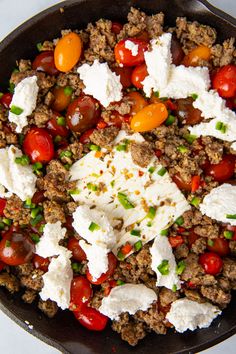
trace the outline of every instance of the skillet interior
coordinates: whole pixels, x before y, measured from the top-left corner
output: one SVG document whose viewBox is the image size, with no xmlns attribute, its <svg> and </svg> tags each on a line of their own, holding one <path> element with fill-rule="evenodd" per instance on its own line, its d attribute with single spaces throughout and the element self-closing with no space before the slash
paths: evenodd
<svg viewBox="0 0 236 354">
<path fill-rule="evenodd" d="M 165 21 L 168 25 L 174 25 L 177 16 L 186 16 L 191 20 L 197 20 L 201 23 L 211 25 L 217 29 L 219 42 L 231 36 L 235 36 L 236 22 L 232 17 L 216 9 L 203 0 L 171 0 L 171 7 L 170 1 L 164 0 L 79 0 L 70 0 L 59 4 L 35 16 L 9 35 L 0 45 L 0 71 L 1 83 L 3 87 L 8 85 L 8 80 L 16 59 L 25 58 L 31 58 L 37 53 L 35 44 L 46 39 L 51 39 L 57 37 L 63 28 L 84 28 L 88 22 L 97 20 L 101 17 L 117 20 L 125 21 L 130 6 L 139 7 L 149 14 L 162 11 L 166 14 Z M 202 350 L 223 340 L 236 332 L 236 295 L 221 317 L 216 320 L 210 328 L 184 334 L 177 334 L 170 332 L 165 336 L 152 334 L 148 336 L 136 347 L 132 348 L 120 340 L 119 336 L 108 327 L 103 333 L 89 332 L 80 326 L 68 311 L 61 312 L 53 319 L 49 319 L 40 314 L 36 307 L 23 303 L 19 296 L 11 296 L 4 289 L 0 289 L 0 308 L 11 318 L 21 326 L 42 340 L 56 347 L 65 353 L 96 354 L 106 354 L 114 352 L 124 354 L 133 353 L 140 354 L 156 352 L 160 354 L 181 353 L 192 353 Z M 28 329 L 25 320 L 34 326 L 33 330 Z M 65 8 L 63 14 L 59 11 L 61 7 Z"/>
</svg>

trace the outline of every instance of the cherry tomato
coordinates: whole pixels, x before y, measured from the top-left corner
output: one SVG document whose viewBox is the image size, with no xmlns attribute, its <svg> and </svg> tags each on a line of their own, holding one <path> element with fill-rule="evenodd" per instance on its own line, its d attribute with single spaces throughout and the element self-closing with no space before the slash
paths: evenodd
<svg viewBox="0 0 236 354">
<path fill-rule="evenodd" d="M 67 127 L 64 125 L 62 125 L 58 124 L 58 122 L 61 117 L 60 113 L 54 112 L 53 117 L 47 123 L 47 128 L 53 137 L 59 136 L 63 137 L 67 137 L 69 135 L 69 131 Z"/>
<path fill-rule="evenodd" d="M 76 65 L 80 58 L 82 50 L 82 41 L 79 35 L 73 32 L 71 32 L 66 35 L 59 40 L 55 48 L 54 57 L 55 65 L 58 70 L 62 72 L 66 72 L 69 71 Z"/>
<path fill-rule="evenodd" d="M 11 93 L 7 93 L 3 94 L 3 95 L 0 100 L 0 102 L 5 108 L 9 108 L 12 100 L 13 94 Z"/>
<path fill-rule="evenodd" d="M 66 109 L 68 106 L 71 100 L 71 94 L 67 94 L 65 90 L 65 87 L 61 87 L 57 86 L 59 87 L 54 87 L 54 88 L 52 91 L 52 92 L 54 96 L 54 101 L 51 106 L 53 110 L 60 112 Z"/>
<path fill-rule="evenodd" d="M 232 240 L 236 241 L 236 226 L 233 226 L 229 224 L 226 226 L 226 230 L 233 231 L 234 234 L 233 235 Z"/>
<path fill-rule="evenodd" d="M 196 234 L 193 230 L 194 229 L 189 229 L 191 230 L 187 230 L 188 232 L 187 238 L 189 246 L 191 247 L 193 243 L 195 243 L 196 240 L 199 239 L 199 235 Z"/>
<path fill-rule="evenodd" d="M 91 275 L 88 270 L 86 274 L 88 280 L 93 284 L 97 285 L 101 284 L 105 281 L 110 277 L 112 276 L 116 268 L 117 264 L 117 259 L 114 255 L 113 253 L 109 253 L 108 256 L 108 271 L 100 276 L 96 281 L 94 280 L 93 279 L 92 275 Z"/>
<path fill-rule="evenodd" d="M 44 191 L 36 191 L 33 196 L 31 201 L 32 201 L 33 204 L 38 204 L 43 202 L 44 200 L 45 202 L 46 197 L 44 195 Z"/>
<path fill-rule="evenodd" d="M 200 61 L 201 60 L 208 61 L 210 60 L 211 52 L 210 48 L 209 48 L 206 46 L 200 45 L 190 51 L 183 59 L 183 60 L 182 64 L 186 66 L 186 67 L 193 66 L 198 66 Z"/>
<path fill-rule="evenodd" d="M 184 99 L 177 99 L 176 102 L 176 114 L 179 120 L 184 124 L 194 125 L 200 123 L 203 119 L 203 117 L 201 115 L 201 111 L 198 109 L 193 107 L 193 99 L 191 98 L 188 98 Z"/>
<path fill-rule="evenodd" d="M 148 33 L 147 31 L 143 31 L 141 32 L 138 34 L 137 34 L 135 38 L 139 39 L 145 42 L 149 42 L 150 38 Z"/>
<path fill-rule="evenodd" d="M 172 179 L 178 187 L 178 188 L 182 190 L 191 192 L 192 188 L 192 182 L 190 181 L 191 182 L 186 182 L 182 180 L 180 175 L 179 174 L 175 174 L 177 175 L 172 176 Z"/>
<path fill-rule="evenodd" d="M 79 244 L 79 242 L 75 237 L 71 237 L 68 242 L 67 248 L 72 252 L 72 255 L 74 259 L 80 262 L 85 261 L 87 258 L 85 253 Z"/>
<path fill-rule="evenodd" d="M 44 51 L 37 55 L 32 64 L 32 66 L 33 70 L 42 71 L 48 73 L 46 74 L 55 75 L 59 72 L 58 71 L 55 66 L 54 59 L 54 52 L 52 51 Z"/>
<path fill-rule="evenodd" d="M 229 254 L 230 252 L 229 244 L 228 241 L 224 238 L 217 238 L 212 240 L 213 244 L 214 245 L 210 246 L 208 244 L 207 248 L 212 252 L 214 252 L 221 256 L 225 256 Z"/>
<path fill-rule="evenodd" d="M 117 22 L 112 22 L 112 24 L 111 31 L 116 34 L 119 34 L 123 27 L 123 25 L 121 23 Z"/>
<path fill-rule="evenodd" d="M 125 88 L 129 88 L 132 84 L 131 80 L 132 68 L 130 67 L 115 67 L 113 70 L 116 74 L 120 76 L 120 81 L 123 87 Z"/>
<path fill-rule="evenodd" d="M 132 38 L 128 38 L 122 40 L 117 43 L 114 50 L 115 56 L 116 61 L 120 64 L 122 64 L 126 66 L 134 66 L 142 64 L 144 61 L 144 52 L 147 50 L 148 46 L 147 42 L 143 41 L 139 39 Z M 131 50 L 126 48 L 125 43 L 126 45 L 126 41 L 129 41 L 138 46 L 138 51 L 137 55 L 134 56 L 131 51 Z"/>
<path fill-rule="evenodd" d="M 92 288 L 88 280 L 83 276 L 77 276 L 72 280 L 70 292 L 71 296 L 70 302 L 71 301 L 70 305 L 70 309 L 73 311 L 80 310 L 83 304 L 87 304 L 90 299 L 92 296 Z"/>
<path fill-rule="evenodd" d="M 23 148 L 24 152 L 28 155 L 32 163 L 38 162 L 45 163 L 49 162 L 53 157 L 54 155 L 54 148 L 52 138 L 50 134 L 45 129 L 41 128 L 31 128 L 27 133 L 24 140 L 23 144 Z"/>
<path fill-rule="evenodd" d="M 180 43 L 176 37 L 172 35 L 171 44 L 171 45 L 172 63 L 176 65 L 180 65 L 184 57 L 184 53 L 182 47 Z"/>
<path fill-rule="evenodd" d="M 168 116 L 168 112 L 165 105 L 162 103 L 157 103 L 155 104 L 151 104 L 145 107 L 135 115 L 133 117 L 130 125 L 131 129 L 137 132 L 142 132 L 149 131 L 159 126 L 166 120 Z"/>
<path fill-rule="evenodd" d="M 70 231 L 74 231 L 74 229 L 72 225 L 73 221 L 73 220 L 72 216 L 69 216 L 69 214 L 66 218 L 66 222 L 62 225 L 65 227 Z"/>
<path fill-rule="evenodd" d="M 143 88 L 143 84 L 142 83 L 146 76 L 148 76 L 148 73 L 146 64 L 144 63 L 139 66 L 135 67 L 132 73 L 131 79 L 132 83 L 136 88 L 141 89 Z"/>
<path fill-rule="evenodd" d="M 130 115 L 122 115 L 118 112 L 116 111 L 112 111 L 112 113 L 110 117 L 109 125 L 113 125 L 119 128 L 121 128 L 123 122 L 124 124 L 124 122 L 129 123 L 130 121 Z M 104 123 L 106 124 L 105 121 Z"/>
<path fill-rule="evenodd" d="M 98 102 L 90 96 L 85 95 L 75 99 L 68 107 L 66 116 L 67 124 L 72 131 L 76 132 L 80 132 L 82 133 L 96 125 L 98 123 L 100 116 L 100 108 Z"/>
<path fill-rule="evenodd" d="M 214 180 L 220 182 L 224 182 L 228 180 L 234 175 L 235 163 L 235 156 L 231 155 L 224 155 L 222 159 L 218 164 L 206 164 L 204 167 L 204 171 L 206 175 L 212 176 Z"/>
<path fill-rule="evenodd" d="M 4 211 L 6 204 L 7 200 L 6 202 L 6 199 L 2 198 L 0 198 L 0 216 L 4 216 Z"/>
<path fill-rule="evenodd" d="M 85 305 L 79 310 L 81 311 L 73 311 L 74 314 L 76 318 L 80 323 L 82 325 L 86 328 L 90 330 L 97 331 L 103 331 L 106 326 L 108 321 L 108 317 L 104 315 L 95 309 L 91 307 Z"/>
<path fill-rule="evenodd" d="M 80 143 L 85 144 L 89 143 L 90 141 L 90 135 L 93 133 L 94 129 L 89 129 L 83 133 L 80 137 L 79 139 Z"/>
<path fill-rule="evenodd" d="M 181 235 L 178 235 L 174 236 L 169 236 L 168 239 L 170 244 L 172 248 L 175 248 L 179 246 L 184 243 L 184 241 Z"/>
<path fill-rule="evenodd" d="M 213 252 L 207 252 L 205 253 L 200 255 L 199 260 L 199 262 L 202 266 L 207 274 L 216 275 L 221 272 L 223 264 L 223 262 L 219 255 Z"/>
<path fill-rule="evenodd" d="M 126 96 L 132 104 L 131 111 L 131 115 L 133 115 L 137 113 L 141 110 L 146 106 L 148 105 L 148 103 L 147 101 L 140 93 L 136 92 L 131 92 L 126 95 Z"/>
<path fill-rule="evenodd" d="M 48 271 L 48 267 L 50 263 L 49 258 L 44 258 L 36 254 L 35 254 L 33 258 L 33 263 L 35 268 L 38 269 L 42 270 L 42 271 L 46 272 Z"/>
<path fill-rule="evenodd" d="M 228 98 L 235 97 L 236 93 L 236 65 L 230 64 L 220 68 L 216 73 L 213 78 L 212 83 L 213 88 L 216 89 L 221 97 Z"/>
<path fill-rule="evenodd" d="M 97 124 L 96 128 L 99 129 L 103 129 L 107 127 L 109 125 L 101 118 Z"/>
<path fill-rule="evenodd" d="M 18 232 L 10 232 L 1 239 L 0 244 L 0 260 L 4 262 L 4 263 L 8 265 L 15 266 L 23 264 L 29 262 L 32 258 L 35 251 L 35 246 L 29 235 Z"/>
</svg>

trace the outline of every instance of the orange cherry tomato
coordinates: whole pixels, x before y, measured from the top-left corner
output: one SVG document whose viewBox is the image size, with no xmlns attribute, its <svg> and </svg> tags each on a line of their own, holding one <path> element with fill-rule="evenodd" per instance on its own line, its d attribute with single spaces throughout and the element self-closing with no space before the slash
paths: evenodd
<svg viewBox="0 0 236 354">
<path fill-rule="evenodd" d="M 80 58 L 82 50 L 82 41 L 79 35 L 73 32 L 71 32 L 60 39 L 55 47 L 54 56 L 55 65 L 58 70 L 62 72 L 66 72 L 70 70 L 76 65 Z"/>
<path fill-rule="evenodd" d="M 125 66 L 134 66 L 142 64 L 144 61 L 144 53 L 147 49 L 149 44 L 145 41 L 139 39 L 133 38 L 127 38 L 122 40 L 117 43 L 114 50 L 115 56 L 116 61 L 121 64 Z M 126 47 L 126 41 L 132 42 L 134 46 L 138 46 L 138 50 L 137 55 L 133 55 L 131 50 L 127 48 Z"/>
<path fill-rule="evenodd" d="M 134 116 L 131 121 L 131 129 L 137 132 L 142 132 L 149 131 L 159 126 L 167 119 L 168 115 L 168 111 L 166 107 L 163 103 L 154 103 L 156 104 L 151 104 L 145 107 Z"/>
<path fill-rule="evenodd" d="M 139 66 L 135 67 L 132 73 L 131 79 L 132 83 L 136 88 L 141 89 L 143 88 L 143 86 L 142 82 L 148 74 L 147 67 L 145 63 Z"/>
<path fill-rule="evenodd" d="M 52 92 L 54 96 L 54 101 L 52 105 L 52 109 L 59 112 L 65 110 L 69 104 L 71 100 L 72 91 L 69 95 L 69 92 L 68 94 L 65 87 L 55 87 L 52 91 Z"/>
<path fill-rule="evenodd" d="M 200 45 L 189 52 L 184 58 L 182 62 L 186 67 L 191 66 L 198 66 L 199 64 L 199 60 L 202 60 L 209 61 L 211 53 L 210 48 L 206 47 L 207 46 Z"/>
<path fill-rule="evenodd" d="M 148 105 L 148 103 L 146 99 L 139 93 L 135 91 L 133 92 L 131 92 L 126 95 L 132 103 L 132 105 L 130 114 L 133 115 L 137 113 L 141 110 L 146 106 Z"/>
</svg>

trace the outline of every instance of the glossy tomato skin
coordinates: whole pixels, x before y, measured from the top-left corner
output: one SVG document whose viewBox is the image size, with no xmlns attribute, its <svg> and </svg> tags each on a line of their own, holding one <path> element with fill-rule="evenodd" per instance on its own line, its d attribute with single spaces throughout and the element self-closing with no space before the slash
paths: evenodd
<svg viewBox="0 0 236 354">
<path fill-rule="evenodd" d="M 36 191 L 33 196 L 31 202 L 32 200 L 32 203 L 37 205 L 38 204 L 43 202 L 47 199 L 46 198 L 44 195 L 44 191 Z"/>
<path fill-rule="evenodd" d="M 62 72 L 66 72 L 69 71 L 76 65 L 80 58 L 82 51 L 82 41 L 80 37 L 77 33 L 73 32 L 71 32 L 61 37 L 63 38 L 60 38 L 56 45 L 54 53 L 54 57 L 55 65 L 58 70 Z"/>
<path fill-rule="evenodd" d="M 171 43 L 171 47 L 172 63 L 176 65 L 180 65 L 184 57 L 184 53 L 181 45 L 179 41 L 176 37 L 172 35 Z"/>
<path fill-rule="evenodd" d="M 72 252 L 72 255 L 75 260 L 79 262 L 85 261 L 87 258 L 85 253 L 79 244 L 79 242 L 75 237 L 71 237 L 68 242 L 67 248 Z"/>
<path fill-rule="evenodd" d="M 38 162 L 45 163 L 49 162 L 53 157 L 54 155 L 54 148 L 52 138 L 48 131 L 43 128 L 31 128 L 27 133 L 24 140 L 23 145 L 23 149 L 26 155 L 28 155 L 32 163 Z"/>
<path fill-rule="evenodd" d="M 2 198 L 0 198 L 0 216 L 4 216 L 4 211 L 6 204 L 7 200 L 6 202 L 6 199 Z"/>
<path fill-rule="evenodd" d="M 59 136 L 63 137 L 67 137 L 69 134 L 69 129 L 65 126 L 60 125 L 57 123 L 57 119 L 62 116 L 57 112 L 54 112 L 53 116 L 47 123 L 47 128 L 50 133 L 53 137 Z"/>
<path fill-rule="evenodd" d="M 207 274 L 216 275 L 220 273 L 222 269 L 223 265 L 223 262 L 219 255 L 213 252 L 207 252 L 205 253 L 200 255 L 199 260 L 199 262 L 202 266 Z"/>
<path fill-rule="evenodd" d="M 123 64 L 125 66 L 136 66 L 142 64 L 144 61 L 144 52 L 147 50 L 148 46 L 147 42 L 144 41 L 139 39 L 132 38 L 128 38 L 122 40 L 117 43 L 114 50 L 115 54 L 115 58 L 116 60 L 119 64 Z M 133 56 L 131 50 L 130 50 L 125 47 L 126 41 L 131 41 L 133 44 L 138 46 L 138 54 L 135 56 Z"/>
<path fill-rule="evenodd" d="M 0 102 L 5 108 L 9 108 L 12 100 L 13 94 L 11 93 L 7 93 L 3 94 L 3 95 L 0 100 Z"/>
<path fill-rule="evenodd" d="M 236 65 L 230 64 L 220 68 L 215 74 L 213 77 L 212 81 L 212 85 L 214 89 L 218 91 L 219 95 L 224 98 L 230 98 L 235 97 L 236 93 Z"/>
<path fill-rule="evenodd" d="M 35 251 L 35 246 L 29 235 L 18 232 L 10 232 L 1 239 L 0 244 L 0 260 L 6 264 L 11 266 L 15 266 L 23 264 L 29 262 L 32 258 Z"/>
<path fill-rule="evenodd" d="M 90 135 L 93 133 L 94 129 L 89 129 L 83 133 L 80 137 L 79 139 L 80 143 L 85 144 L 89 143 L 90 141 Z"/>
<path fill-rule="evenodd" d="M 72 280 L 70 292 L 71 296 L 70 302 L 70 309 L 74 311 L 78 311 L 84 305 L 82 304 L 87 304 L 90 299 L 92 296 L 92 288 L 88 280 L 83 276 L 77 276 Z"/>
<path fill-rule="evenodd" d="M 191 192 L 192 186 L 191 180 L 190 182 L 186 182 L 182 180 L 180 175 L 179 174 L 175 174 L 177 175 L 172 176 L 172 179 L 178 187 L 178 188 L 182 190 Z"/>
<path fill-rule="evenodd" d="M 44 258 L 36 254 L 35 254 L 33 258 L 33 263 L 35 268 L 38 269 L 42 270 L 42 271 L 46 272 L 48 271 L 48 267 L 50 263 L 49 258 Z"/>
<path fill-rule="evenodd" d="M 234 174 L 235 164 L 235 157 L 232 155 L 224 155 L 222 159 L 218 164 L 211 164 L 207 163 L 204 167 L 204 171 L 206 175 L 212 176 L 215 181 L 222 182 L 228 181 Z"/>
<path fill-rule="evenodd" d="M 64 87 L 56 86 L 58 87 L 54 87 L 52 91 L 54 97 L 54 101 L 51 106 L 53 110 L 60 112 L 66 109 L 68 106 L 71 100 L 71 94 L 67 94 L 65 93 L 65 89 Z"/>
<path fill-rule="evenodd" d="M 148 74 L 147 67 L 145 63 L 135 67 L 132 73 L 131 79 L 132 83 L 136 88 L 141 89 L 143 88 L 143 84 L 142 83 L 145 78 Z"/>
<path fill-rule="evenodd" d="M 100 331 L 104 330 L 108 322 L 108 317 L 104 315 L 95 309 L 91 307 L 85 305 L 79 310 L 81 311 L 75 311 L 73 312 L 76 318 L 80 323 L 82 325 L 86 328 L 93 331 Z"/>
<path fill-rule="evenodd" d="M 42 71 L 46 73 L 51 75 L 55 75 L 58 74 L 58 71 L 55 66 L 54 59 L 54 52 L 52 51 L 44 51 L 37 55 L 32 64 L 32 66 L 33 70 Z"/>
<path fill-rule="evenodd" d="M 187 98 L 183 99 L 177 99 L 176 102 L 176 114 L 179 120 L 182 124 L 186 124 L 193 125 L 200 123 L 203 119 L 201 115 L 201 111 L 198 109 L 193 107 L 193 99 L 191 98 Z"/>
<path fill-rule="evenodd" d="M 97 280 L 93 280 L 93 278 L 91 274 L 87 270 L 86 276 L 90 283 L 97 285 L 101 284 L 105 281 L 110 277 L 112 276 L 116 268 L 117 264 L 117 259 L 111 251 L 108 255 L 108 271 L 100 276 Z"/>
<path fill-rule="evenodd" d="M 82 133 L 89 129 L 93 127 L 98 123 L 100 116 L 100 111 L 101 113 L 100 107 L 97 101 L 89 96 L 85 95 L 75 99 L 68 107 L 66 116 L 67 124 L 72 131 Z"/>
<path fill-rule="evenodd" d="M 132 84 L 131 80 L 132 68 L 130 67 L 116 67 L 113 69 L 116 74 L 120 76 L 120 81 L 124 89 L 125 88 L 129 88 Z"/>
<path fill-rule="evenodd" d="M 117 22 L 112 22 L 111 31 L 116 34 L 119 34 L 123 27 L 123 25 L 121 23 Z"/>
<path fill-rule="evenodd" d="M 218 238 L 211 240 L 213 241 L 213 245 L 211 246 L 208 245 L 207 247 L 209 251 L 214 252 L 223 257 L 224 256 L 228 255 L 230 253 L 229 242 L 224 238 Z"/>
</svg>

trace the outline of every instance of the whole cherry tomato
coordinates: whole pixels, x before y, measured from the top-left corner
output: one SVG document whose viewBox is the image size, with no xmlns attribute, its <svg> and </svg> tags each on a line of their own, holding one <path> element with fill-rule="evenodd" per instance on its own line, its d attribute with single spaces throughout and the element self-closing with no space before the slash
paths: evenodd
<svg viewBox="0 0 236 354">
<path fill-rule="evenodd" d="M 143 88 L 143 84 L 142 83 L 145 78 L 148 74 L 147 67 L 145 63 L 138 66 L 136 66 L 133 71 L 132 74 L 131 79 L 132 83 L 136 88 L 141 89 Z"/>
<path fill-rule="evenodd" d="M 214 180 L 220 182 L 224 182 L 228 180 L 234 175 L 235 163 L 235 156 L 233 155 L 224 155 L 221 161 L 217 164 L 211 164 L 207 163 L 203 168 L 206 175 L 212 176 Z"/>
<path fill-rule="evenodd" d="M 181 45 L 179 41 L 176 37 L 172 35 L 171 43 L 171 47 L 172 63 L 176 65 L 180 65 L 183 59 L 184 55 L 184 53 Z"/>
<path fill-rule="evenodd" d="M 178 187 L 178 188 L 182 190 L 191 192 L 192 188 L 192 182 L 190 181 L 191 182 L 186 182 L 182 180 L 180 175 L 179 174 L 175 174 L 177 175 L 172 176 L 172 179 Z"/>
<path fill-rule="evenodd" d="M 174 236 L 169 236 L 168 239 L 170 244 L 172 248 L 175 248 L 179 246 L 184 243 L 184 241 L 181 235 L 178 235 Z"/>
<path fill-rule="evenodd" d="M 193 99 L 191 98 L 186 98 L 184 99 L 177 99 L 176 102 L 176 114 L 180 122 L 184 124 L 194 125 L 199 123 L 204 119 L 201 115 L 201 111 L 198 109 L 193 107 Z"/>
<path fill-rule="evenodd" d="M 108 271 L 100 276 L 96 281 L 94 280 L 93 279 L 92 275 L 91 275 L 88 270 L 86 274 L 88 281 L 89 279 L 90 283 L 97 285 L 101 284 L 105 281 L 110 277 L 112 276 L 116 268 L 117 264 L 117 259 L 114 255 L 113 253 L 109 253 L 108 256 Z"/>
<path fill-rule="evenodd" d="M 73 258 L 79 262 L 85 261 L 87 258 L 85 253 L 79 244 L 79 242 L 75 237 L 71 237 L 68 242 L 67 248 L 72 252 L 72 254 Z"/>
<path fill-rule="evenodd" d="M 216 275 L 221 272 L 223 264 L 223 262 L 219 255 L 213 252 L 207 252 L 205 253 L 200 255 L 199 260 L 199 262 L 202 266 L 207 274 Z"/>
<path fill-rule="evenodd" d="M 69 129 L 64 125 L 66 125 L 66 121 L 65 118 L 61 117 L 61 116 L 58 112 L 54 112 L 53 116 L 47 123 L 47 128 L 50 132 L 53 137 L 59 136 L 63 137 L 67 137 L 69 134 Z M 61 120 L 63 123 L 63 125 L 59 124 L 60 122 Z M 64 120 L 65 122 L 65 123 L 63 122 Z"/>
<path fill-rule="evenodd" d="M 23 149 L 26 155 L 28 155 L 32 163 L 38 162 L 45 163 L 49 162 L 53 157 L 54 155 L 54 148 L 52 138 L 50 134 L 45 129 L 41 128 L 31 128 L 27 133 L 24 140 L 23 145 Z"/>
<path fill-rule="evenodd" d="M 103 331 L 106 326 L 108 321 L 108 317 L 104 315 L 97 310 L 91 307 L 85 305 L 79 310 L 81 311 L 73 311 L 74 314 L 76 318 L 80 323 L 82 325 L 86 328 L 90 330 L 97 331 Z"/>
<path fill-rule="evenodd" d="M 129 88 L 132 84 L 131 80 L 132 68 L 130 67 L 115 67 L 113 70 L 116 74 L 120 76 L 120 81 L 123 87 L 125 88 Z"/>
<path fill-rule="evenodd" d="M 70 292 L 71 296 L 70 303 L 70 309 L 73 311 L 79 311 L 83 304 L 87 304 L 90 299 L 92 296 L 92 289 L 91 285 L 87 279 L 83 276 L 77 276 L 72 280 Z"/>
<path fill-rule="evenodd" d="M 80 58 L 82 50 L 82 41 L 80 37 L 77 33 L 71 32 L 62 37 L 58 42 L 55 48 L 54 55 L 54 59 L 56 68 L 61 72 L 65 72 L 69 71 L 76 65 Z"/>
<path fill-rule="evenodd" d="M 98 123 L 100 116 L 100 107 L 97 101 L 91 97 L 85 95 L 75 99 L 68 107 L 66 116 L 67 124 L 72 131 L 76 132 L 80 132 L 82 133 L 89 129 L 93 127 Z"/>
<path fill-rule="evenodd" d="M 111 31 L 116 34 L 119 34 L 123 27 L 123 25 L 121 23 L 117 22 L 112 22 L 112 24 Z"/>
<path fill-rule="evenodd" d="M 58 87 L 60 86 L 53 88 L 52 92 L 54 96 L 54 101 L 52 104 L 52 109 L 59 112 L 65 110 L 69 104 L 71 100 L 72 91 L 66 89 L 68 88 L 64 87 Z"/>
<path fill-rule="evenodd" d="M 145 107 L 135 115 L 132 118 L 130 126 L 132 130 L 133 130 L 137 132 L 142 132 L 149 131 L 159 126 L 166 120 L 168 116 L 168 112 L 166 106 L 162 103 L 155 103 L 149 105 Z"/>
<path fill-rule="evenodd" d="M 224 98 L 228 98 L 235 97 L 236 93 L 236 65 L 230 64 L 220 68 L 213 77 L 212 84 L 213 88 L 218 91 L 219 95 Z"/>
<path fill-rule="evenodd" d="M 212 240 L 213 244 L 214 245 L 210 246 L 208 244 L 207 249 L 208 247 L 209 251 L 214 252 L 221 256 L 225 256 L 229 254 L 230 253 L 229 242 L 224 238 L 217 238 Z"/>
<path fill-rule="evenodd" d="M 144 52 L 147 50 L 148 46 L 147 42 L 143 41 L 139 39 L 132 38 L 128 38 L 122 40 L 117 43 L 114 50 L 115 56 L 116 61 L 120 64 L 122 64 L 125 66 L 134 66 L 142 64 L 144 61 Z M 131 50 L 126 47 L 127 46 L 126 41 L 132 42 L 133 46 L 137 46 L 137 54 L 133 55 Z"/>
<path fill-rule="evenodd" d="M 42 271 L 46 272 L 48 271 L 48 267 L 50 263 L 49 258 L 44 258 L 36 254 L 35 254 L 33 258 L 33 263 L 35 268 L 38 269 L 42 270 Z"/>
<path fill-rule="evenodd" d="M 95 129 L 89 129 L 83 133 L 80 137 L 79 140 L 82 144 L 86 144 L 90 142 L 90 137 L 94 130 Z"/>
<path fill-rule="evenodd" d="M 186 66 L 186 67 L 193 66 L 198 66 L 201 60 L 208 61 L 210 60 L 211 52 L 210 48 L 209 48 L 206 46 L 200 45 L 190 51 L 183 59 L 183 60 L 182 64 Z"/>
<path fill-rule="evenodd" d="M 2 198 L 0 198 L 0 216 L 4 216 L 4 211 L 6 204 L 7 200 L 6 202 L 6 199 Z"/>
<path fill-rule="evenodd" d="M 18 232 L 10 232 L 4 236 L 0 242 L 0 260 L 6 264 L 11 266 L 15 266 L 23 264 L 29 262 L 32 258 L 35 251 L 35 246 L 29 235 Z"/>
<path fill-rule="evenodd" d="M 0 102 L 5 108 L 9 108 L 12 100 L 13 94 L 11 93 L 7 93 L 3 94 L 3 95 L 0 100 Z"/>
<path fill-rule="evenodd" d="M 148 103 L 146 99 L 138 92 L 130 92 L 125 96 L 128 98 L 132 105 L 131 108 L 131 115 L 133 115 L 137 113 L 143 109 L 144 107 L 148 105 Z"/>
<path fill-rule="evenodd" d="M 54 75 L 58 74 L 58 71 L 55 66 L 54 59 L 54 52 L 52 51 L 44 51 L 37 55 L 32 64 L 32 66 L 33 70 L 42 71 L 48 73 L 46 74 Z"/>
</svg>

